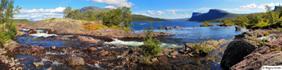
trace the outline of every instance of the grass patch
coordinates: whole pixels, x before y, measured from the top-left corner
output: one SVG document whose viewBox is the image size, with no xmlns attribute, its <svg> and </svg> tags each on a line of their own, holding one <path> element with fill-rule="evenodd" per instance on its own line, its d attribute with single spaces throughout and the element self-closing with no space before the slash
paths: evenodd
<svg viewBox="0 0 282 70">
<path fill-rule="evenodd" d="M 205 27 L 211 26 L 213 25 L 208 22 L 207 21 L 203 22 L 200 26 Z"/>
<path fill-rule="evenodd" d="M 218 48 L 225 43 L 227 42 L 224 40 L 209 40 L 211 41 L 207 41 L 199 43 L 188 43 L 188 44 L 191 48 L 195 49 L 196 53 L 205 52 L 203 53 L 208 53 L 212 51 L 217 48 Z"/>
<path fill-rule="evenodd" d="M 153 38 L 153 33 L 152 29 L 148 29 L 150 30 L 145 30 L 145 32 L 144 32 L 146 35 L 144 39 L 145 41 L 144 40 L 144 45 L 140 46 L 141 50 L 142 48 L 142 52 L 144 56 L 145 57 L 141 57 L 141 63 L 148 64 L 150 64 L 154 62 L 150 60 L 152 59 L 152 57 L 158 56 L 162 51 L 162 50 L 161 46 L 160 48 L 161 42 L 155 38 Z"/>
</svg>

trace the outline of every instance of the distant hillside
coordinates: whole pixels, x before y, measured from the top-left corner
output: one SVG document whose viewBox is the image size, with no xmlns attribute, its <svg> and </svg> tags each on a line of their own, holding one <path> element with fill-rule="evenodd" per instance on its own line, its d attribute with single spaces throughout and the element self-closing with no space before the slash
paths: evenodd
<svg viewBox="0 0 282 70">
<path fill-rule="evenodd" d="M 86 6 L 88 7 L 84 7 L 80 9 L 80 12 L 93 11 L 93 10 L 96 11 L 105 10 L 109 10 L 105 8 L 101 8 L 93 6 Z"/>
<path fill-rule="evenodd" d="M 156 18 L 143 15 L 132 14 L 132 17 L 133 21 L 164 21 L 165 19 Z M 80 12 L 93 11 L 93 10 L 96 11 L 102 11 L 111 10 L 109 9 L 96 7 L 94 6 L 86 6 L 88 7 L 84 7 L 80 9 L 79 8 Z"/>
<path fill-rule="evenodd" d="M 194 12 L 192 15 L 192 17 L 188 20 L 191 21 L 197 21 L 202 22 L 203 21 L 218 20 L 227 18 L 231 18 L 239 16 L 239 14 L 233 14 L 222 10 L 216 9 L 213 9 L 209 10 L 209 12 L 205 13 Z"/>
<path fill-rule="evenodd" d="M 132 16 L 133 21 L 165 21 L 165 19 L 157 18 L 146 16 L 142 15 L 138 15 L 134 14 Z"/>
</svg>

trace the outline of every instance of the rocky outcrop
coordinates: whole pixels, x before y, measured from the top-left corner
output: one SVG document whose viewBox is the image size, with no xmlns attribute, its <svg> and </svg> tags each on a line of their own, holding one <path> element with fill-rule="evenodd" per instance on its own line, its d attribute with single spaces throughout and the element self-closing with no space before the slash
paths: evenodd
<svg viewBox="0 0 282 70">
<path fill-rule="evenodd" d="M 236 64 L 243 60 L 243 58 L 249 54 L 256 49 L 256 47 L 248 42 L 244 40 L 234 40 L 236 41 L 232 41 L 227 47 L 224 53 L 221 63 L 221 67 L 225 70 L 229 70 L 230 68 L 231 67 Z"/>
<path fill-rule="evenodd" d="M 188 20 L 191 21 L 203 21 L 214 20 L 226 18 L 236 17 L 237 15 L 236 14 L 232 14 L 222 10 L 216 9 L 211 9 L 209 12 L 205 13 L 194 12 L 192 15 L 192 17 Z"/>
<path fill-rule="evenodd" d="M 228 69 L 235 70 L 258 70 L 263 66 L 267 65 L 272 66 L 282 65 L 281 62 L 282 64 L 281 56 L 282 58 L 282 32 L 278 30 L 265 30 L 260 29 L 262 30 L 255 30 L 248 32 L 246 32 L 236 36 L 234 41 L 230 43 L 226 50 L 225 50 L 221 63 L 221 67 L 225 70 L 230 70 Z"/>
<path fill-rule="evenodd" d="M 256 50 L 252 53 L 244 58 L 244 60 L 237 64 L 231 67 L 233 68 L 230 69 L 235 70 L 258 70 L 263 66 L 265 65 L 274 66 L 282 65 L 281 62 L 282 64 L 282 59 L 281 61 L 282 55 L 282 51 L 276 51 L 272 52 L 270 47 L 262 47 Z"/>
<path fill-rule="evenodd" d="M 121 29 L 113 28 L 108 28 L 102 29 L 104 28 L 98 29 L 89 30 L 86 25 L 88 24 L 99 25 L 104 26 L 101 21 L 85 21 L 81 20 L 67 19 L 48 19 L 50 20 L 46 20 L 37 22 L 33 25 L 20 26 L 22 27 L 20 28 L 35 29 L 39 29 L 37 28 L 43 29 L 47 29 L 53 32 L 58 35 L 78 35 L 89 36 L 108 41 L 112 41 L 112 38 L 123 39 L 143 39 L 144 36 L 145 38 L 145 34 L 143 33 L 136 33 L 132 31 L 126 31 Z M 170 35 L 172 35 L 167 33 L 161 32 L 159 33 L 154 33 L 154 37 L 161 37 Z M 179 28 L 181 27 L 177 27 L 175 28 Z M 95 28 L 95 25 L 94 27 L 91 28 Z M 97 27 L 99 27 L 98 25 Z"/>
<path fill-rule="evenodd" d="M 8 51 L 6 49 L 2 48 L 0 48 L 0 70 L 2 69 L 5 70 L 22 70 L 23 69 L 20 64 L 20 62 L 16 59 L 12 58 L 5 54 L 8 54 Z"/>
<path fill-rule="evenodd" d="M 282 36 L 281 32 L 276 32 L 278 33 L 272 33 L 271 35 L 275 37 L 269 37 L 267 41 L 268 41 L 267 45 L 265 46 L 260 47 L 247 56 L 243 58 L 245 59 L 244 60 L 237 64 L 231 67 L 233 68 L 230 69 L 237 70 L 259 70 L 261 67 L 266 65 L 271 66 L 275 66 L 282 65 L 282 59 L 281 61 L 282 55 Z"/>
</svg>

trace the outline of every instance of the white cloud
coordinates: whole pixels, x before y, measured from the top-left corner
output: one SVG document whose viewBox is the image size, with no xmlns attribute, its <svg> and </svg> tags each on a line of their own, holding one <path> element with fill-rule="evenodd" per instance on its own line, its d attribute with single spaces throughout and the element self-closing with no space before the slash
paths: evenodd
<svg viewBox="0 0 282 70">
<path fill-rule="evenodd" d="M 253 4 L 243 5 L 245 6 L 240 6 L 241 9 L 252 9 L 257 8 L 257 4 L 251 3 Z"/>
<path fill-rule="evenodd" d="M 91 0 L 95 2 L 108 4 L 109 6 L 122 7 L 132 7 L 132 3 L 127 0 Z"/>
<path fill-rule="evenodd" d="M 110 5 L 109 5 L 104 8 L 112 9 L 116 9 L 117 7 Z"/>
<path fill-rule="evenodd" d="M 170 19 L 181 18 L 186 18 L 190 16 L 188 15 L 190 15 L 192 11 L 188 9 L 168 9 L 164 10 L 148 10 L 144 11 L 134 12 L 134 14 L 139 14 L 153 17 L 157 17 Z"/>
<path fill-rule="evenodd" d="M 47 9 L 40 8 L 42 9 L 22 9 L 21 8 L 20 13 L 17 14 L 13 17 L 16 19 L 26 19 L 36 21 L 45 19 L 50 18 L 63 18 L 64 14 L 63 16 L 63 12 L 65 8 L 66 7 L 59 7 L 55 8 Z"/>
<path fill-rule="evenodd" d="M 258 9 L 265 10 L 266 5 L 267 6 L 271 6 L 269 7 L 275 8 L 273 7 L 279 5 L 279 3 L 271 3 L 257 4 L 253 3 L 251 4 L 240 6 L 240 9 L 244 10 L 253 9 Z"/>
<path fill-rule="evenodd" d="M 171 13 L 174 14 L 176 14 L 177 11 L 175 10 L 167 10 Z"/>
<path fill-rule="evenodd" d="M 47 13 L 45 12 L 50 13 L 52 13 L 63 12 L 65 8 L 66 7 L 58 7 L 56 8 L 50 9 L 46 9 L 40 8 L 42 9 L 23 9 L 19 11 L 22 13 Z"/>
</svg>

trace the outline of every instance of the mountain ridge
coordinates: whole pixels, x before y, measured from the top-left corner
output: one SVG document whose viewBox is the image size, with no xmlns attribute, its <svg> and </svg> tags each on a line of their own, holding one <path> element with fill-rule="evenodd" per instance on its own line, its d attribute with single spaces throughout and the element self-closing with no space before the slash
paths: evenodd
<svg viewBox="0 0 282 70">
<path fill-rule="evenodd" d="M 218 9 L 211 9 L 206 13 L 194 12 L 193 11 L 192 16 L 189 20 L 188 18 L 188 21 L 196 21 L 200 22 L 214 20 L 218 20 L 227 18 L 231 18 L 239 16 L 239 14 L 236 14 L 230 13 L 226 11 Z"/>
</svg>

